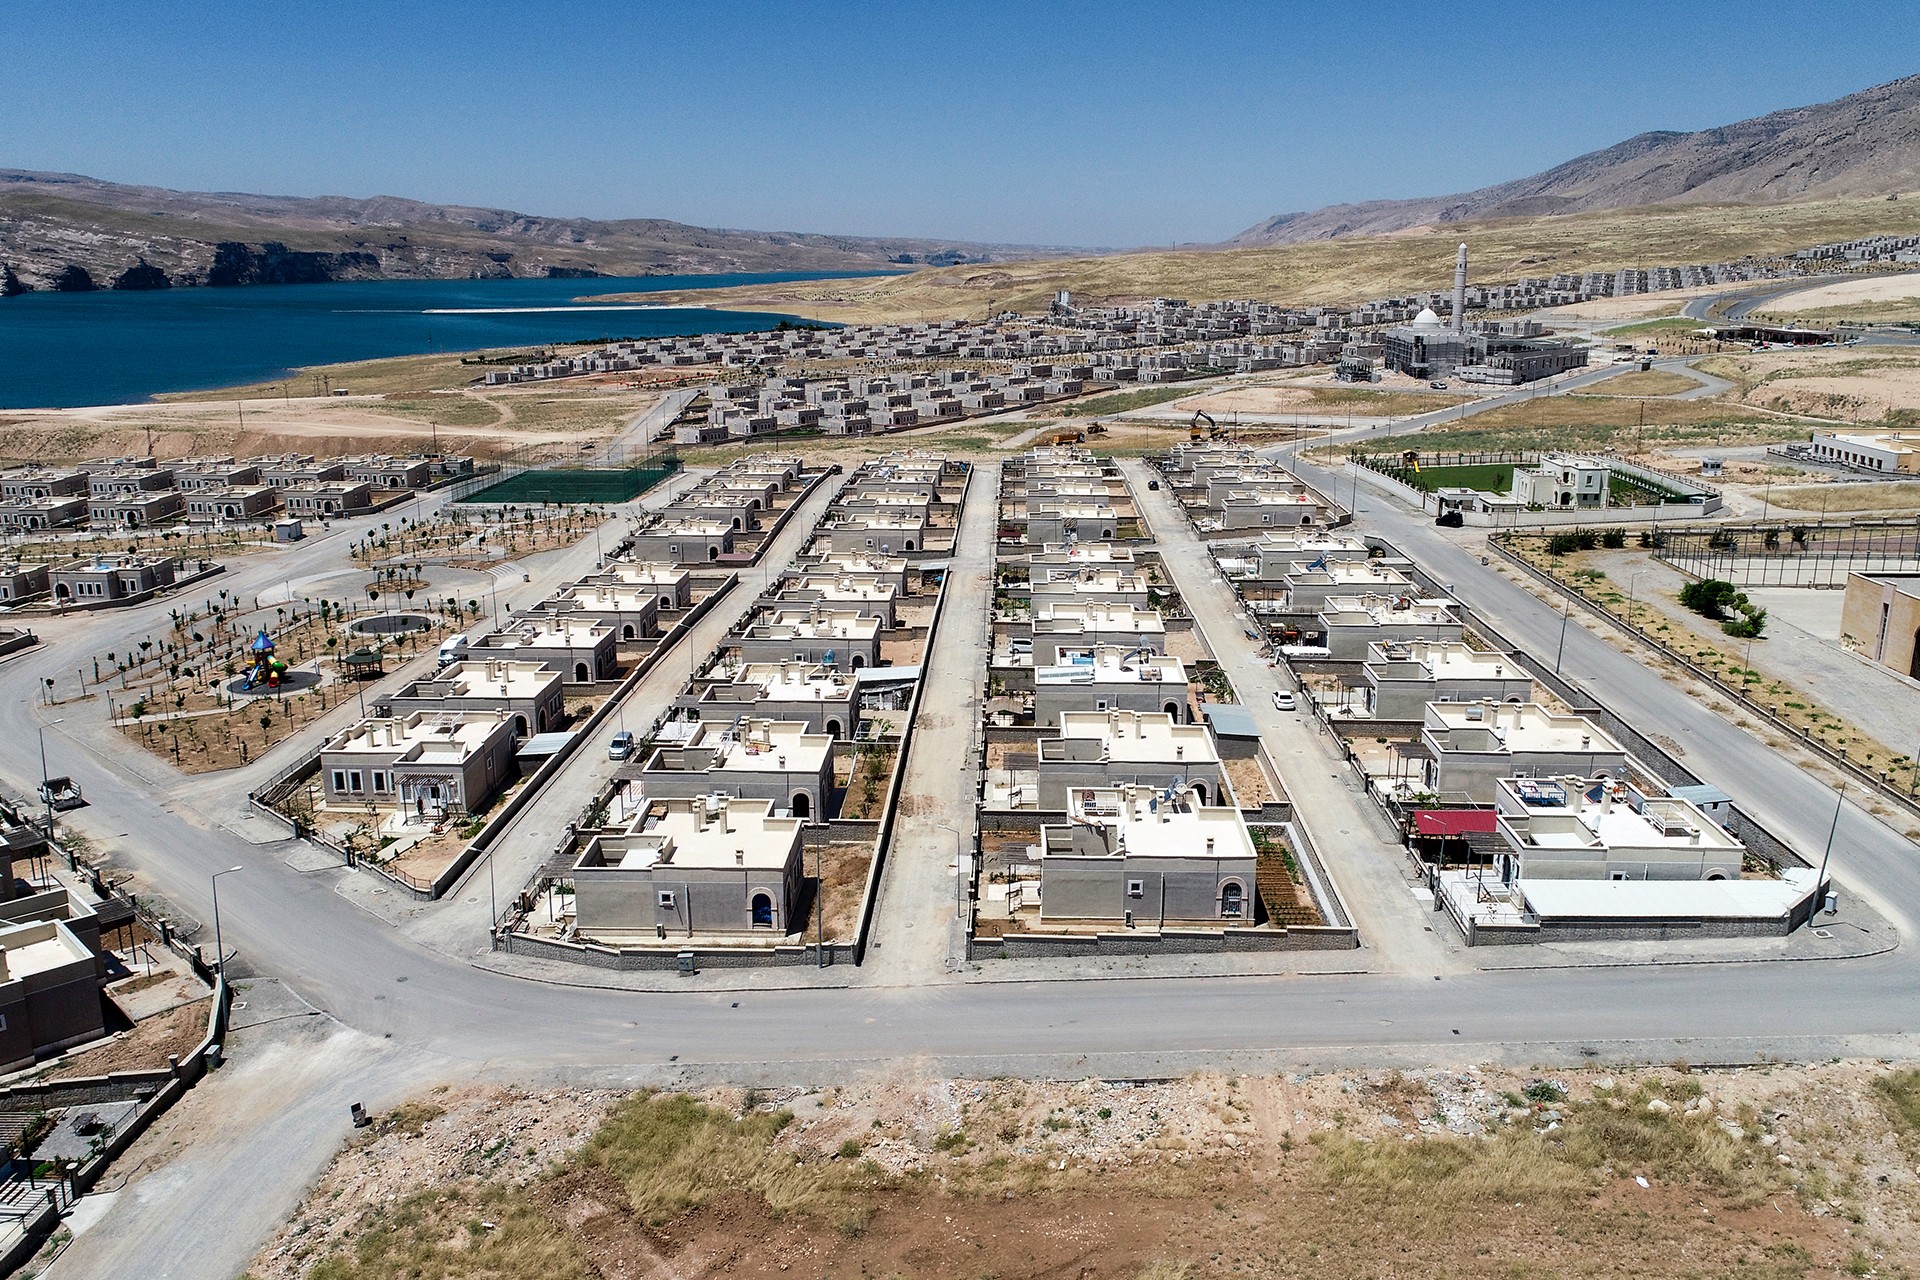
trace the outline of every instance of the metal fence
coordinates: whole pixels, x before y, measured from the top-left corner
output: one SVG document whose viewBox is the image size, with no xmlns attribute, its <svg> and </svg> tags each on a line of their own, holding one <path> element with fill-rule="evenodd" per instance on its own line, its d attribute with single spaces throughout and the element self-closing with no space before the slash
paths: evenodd
<svg viewBox="0 0 1920 1280">
<path fill-rule="evenodd" d="M 1810 523 L 1791 520 L 1720 526 L 1712 529 L 1662 529 L 1652 538 L 1656 558 L 1693 577 L 1719 579 L 1741 586 L 1843 587 L 1850 572 L 1920 572 L 1920 521 L 1909 519 Z"/>
</svg>

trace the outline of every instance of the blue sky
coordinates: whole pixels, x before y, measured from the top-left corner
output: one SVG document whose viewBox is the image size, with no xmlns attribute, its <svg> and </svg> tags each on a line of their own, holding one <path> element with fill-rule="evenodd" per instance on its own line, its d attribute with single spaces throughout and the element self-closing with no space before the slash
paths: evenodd
<svg viewBox="0 0 1920 1280">
<path fill-rule="evenodd" d="M 399 195 L 557 215 L 661 217 L 712 226 L 1110 246 L 1218 240 L 1272 214 L 1343 201 L 1448 193 L 1523 175 L 1650 128 L 1694 129 L 1827 99 L 1920 70 L 1920 27 L 1913 2 L 1589 3 L 1371 0 L 1365 4 L 778 3 L 541 5 L 481 0 L 319 4 L 115 3 L 9 4 L 0 23 L 0 166 L 80 172 L 117 181 L 282 194 Z"/>
</svg>

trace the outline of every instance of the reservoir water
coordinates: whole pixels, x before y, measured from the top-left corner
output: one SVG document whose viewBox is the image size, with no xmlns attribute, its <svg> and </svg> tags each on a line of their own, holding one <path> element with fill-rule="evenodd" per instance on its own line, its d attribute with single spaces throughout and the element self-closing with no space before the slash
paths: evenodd
<svg viewBox="0 0 1920 1280">
<path fill-rule="evenodd" d="M 580 302 L 583 295 L 723 287 L 855 274 L 839 272 L 552 280 L 399 281 L 177 289 L 149 292 L 33 293 L 0 300 L 0 408 L 80 406 L 140 401 L 156 394 L 276 380 L 296 367 L 439 351 L 766 329 L 784 317 L 775 314 Z"/>
</svg>

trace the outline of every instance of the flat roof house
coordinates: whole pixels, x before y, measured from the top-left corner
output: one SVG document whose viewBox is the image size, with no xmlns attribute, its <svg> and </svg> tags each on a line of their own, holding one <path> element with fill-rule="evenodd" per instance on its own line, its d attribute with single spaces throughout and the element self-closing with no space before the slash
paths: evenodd
<svg viewBox="0 0 1920 1280">
<path fill-rule="evenodd" d="M 1292 614 L 1319 614 L 1334 597 L 1384 596 L 1399 599 L 1418 593 L 1418 589 L 1410 577 L 1398 569 L 1375 560 L 1360 559 L 1295 562 L 1282 578 L 1286 591 L 1282 610 Z"/>
<path fill-rule="evenodd" d="M 403 716 L 418 712 L 489 712 L 505 714 L 512 722 L 515 736 L 522 739 L 559 727 L 564 717 L 563 681 L 560 673 L 539 662 L 493 658 L 457 662 L 428 677 L 412 681 L 395 692 L 378 697 L 375 706 L 378 716 Z"/>
<path fill-rule="evenodd" d="M 856 681 L 849 674 L 816 664 L 785 661 L 735 664 L 720 668 L 716 679 L 689 704 L 700 721 L 732 721 L 741 717 L 805 723 L 810 731 L 836 739 L 851 737 L 859 719 L 859 697 Z"/>
<path fill-rule="evenodd" d="M 789 579 L 779 587 L 779 600 L 797 605 L 820 605 L 832 609 L 849 609 L 877 618 L 885 629 L 896 626 L 896 605 L 899 591 L 891 580 L 877 575 L 841 573 L 808 572 L 797 578 Z"/>
<path fill-rule="evenodd" d="M 136 529 L 150 527 L 168 522 L 184 514 L 187 505 L 178 491 L 168 488 L 156 491 L 140 490 L 117 490 L 104 494 L 94 494 L 88 498 L 88 520 L 94 527 Z"/>
<path fill-rule="evenodd" d="M 1360 539 L 1333 535 L 1293 532 L 1265 534 L 1250 547 L 1253 572 L 1258 579 L 1269 581 L 1281 579 L 1298 564 L 1309 564 L 1319 560 L 1329 561 L 1366 560 L 1371 554 L 1367 544 Z"/>
<path fill-rule="evenodd" d="M 505 628 L 485 635 L 470 647 L 469 656 L 475 660 L 504 659 L 541 663 L 559 673 L 566 684 L 591 684 L 618 676 L 617 641 L 613 627 L 588 620 L 516 615 Z"/>
<path fill-rule="evenodd" d="M 337 459 L 317 460 L 310 455 L 288 454 L 276 456 L 263 456 L 246 460 L 258 467 L 260 480 L 276 489 L 322 485 L 345 480 L 345 463 Z"/>
<path fill-rule="evenodd" d="M 11 497 L 0 500 L 0 527 L 30 530 L 40 530 L 76 526 L 85 522 L 89 515 L 90 499 L 83 494 L 48 497 Z"/>
<path fill-rule="evenodd" d="M 75 560 L 53 567 L 49 572 L 52 598 L 57 603 L 99 604 L 127 601 L 171 585 L 175 581 L 178 562 L 174 557 L 126 554 L 118 556 Z"/>
<path fill-rule="evenodd" d="M 482 809 L 511 779 L 514 766 L 514 720 L 503 711 L 466 711 L 438 710 L 365 718 L 329 740 L 320 751 L 320 770 L 326 804 L 347 807 L 371 805 L 398 812 L 404 822 L 432 822 Z"/>
<path fill-rule="evenodd" d="M 272 513 L 280 503 L 280 492 L 269 486 L 255 484 L 243 486 L 208 486 L 192 490 L 183 490 L 188 521 L 203 523 L 221 521 L 261 519 Z"/>
<path fill-rule="evenodd" d="M 1117 526 L 1117 513 L 1111 505 L 1098 500 L 1038 499 L 1027 503 L 1026 540 L 1031 546 L 1114 538 Z"/>
<path fill-rule="evenodd" d="M 884 512 L 839 515 L 822 526 L 822 533 L 834 551 L 865 551 L 888 555 L 898 552 L 913 552 L 924 548 L 928 520 L 923 508 Z"/>
<path fill-rule="evenodd" d="M 48 566 L 12 563 L 0 565 L 0 603 L 11 603 L 46 595 L 50 592 L 50 576 Z"/>
<path fill-rule="evenodd" d="M 1150 787 L 1126 785 L 1070 792 L 1065 823 L 1041 826 L 1041 919 L 1115 921 L 1151 927 L 1168 923 L 1251 924 L 1255 918 L 1256 850 L 1237 809 L 1203 805 L 1192 791 L 1171 793 Z"/>
<path fill-rule="evenodd" d="M 103 1002 L 101 998 L 99 959 L 62 919 L 27 920 L 0 928 L 0 1070 L 11 1071 L 31 1065 L 34 1061 L 105 1035 Z"/>
<path fill-rule="evenodd" d="M 329 518 L 350 515 L 370 510 L 372 506 L 372 489 L 364 482 L 335 480 L 323 482 L 275 485 L 280 491 L 287 513 L 292 516 Z M 263 477 L 271 473 L 263 468 Z"/>
<path fill-rule="evenodd" d="M 842 670 L 855 670 L 879 665 L 881 619 L 852 609 L 833 609 L 822 606 L 775 607 L 765 609 L 732 637 L 731 644 L 743 661 L 820 664 Z"/>
<path fill-rule="evenodd" d="M 1031 628 L 1034 664 L 1057 665 L 1063 651 L 1106 645 L 1119 645 L 1129 648 L 1144 646 L 1156 651 L 1165 650 L 1166 624 L 1159 610 L 1088 602 L 1064 603 L 1037 603 L 1032 612 Z"/>
<path fill-rule="evenodd" d="M 367 455 L 343 460 L 344 480 L 366 484 L 370 489 L 388 491 L 421 489 L 431 484 L 433 477 L 432 462 L 425 458 L 399 458 L 383 455 Z"/>
<path fill-rule="evenodd" d="M 673 564 L 711 562 L 732 553 L 734 546 L 734 529 L 728 522 L 686 518 L 664 517 L 632 536 L 630 550 L 635 559 Z"/>
<path fill-rule="evenodd" d="M 1232 796 L 1211 731 L 1205 724 L 1184 724 L 1166 713 L 1114 710 L 1103 712 L 1066 712 L 1061 718 L 1058 737 L 1039 740 L 1037 763 L 1039 808 L 1064 811 L 1069 791 L 1131 784 L 1160 789 L 1191 789 L 1200 803 L 1232 804 Z"/>
<path fill-rule="evenodd" d="M 1473 649 L 1463 642 L 1415 640 L 1369 644 L 1363 669 L 1368 711 L 1376 720 L 1422 720 L 1427 702 L 1525 702 L 1533 700 L 1533 684 L 1530 674 L 1504 654 Z"/>
<path fill-rule="evenodd" d="M 1331 659 L 1347 661 L 1363 661 L 1370 645 L 1392 641 L 1433 640 L 1460 640 L 1465 628 L 1450 604 L 1444 601 L 1372 596 L 1330 597 L 1318 618 Z"/>
<path fill-rule="evenodd" d="M 1127 571 L 1118 566 L 1108 567 L 1088 566 L 1075 573 L 1057 573 L 1043 581 L 1030 581 L 1029 589 L 1032 603 L 1036 608 L 1042 604 L 1082 602 L 1120 604 L 1143 608 L 1150 604 L 1150 591 L 1146 575 Z"/>
<path fill-rule="evenodd" d="M 801 928 L 803 818 L 773 816 L 773 801 L 716 795 L 656 799 L 628 826 L 606 830 L 593 837 L 572 868 L 577 932 L 584 937 L 609 943 L 710 934 L 762 933 L 780 937 Z"/>
<path fill-rule="evenodd" d="M 1571 777 L 1501 778 L 1496 787 L 1497 830 L 1508 848 L 1495 856 L 1495 867 L 1502 881 L 1553 879 L 1634 880 L 1736 880 L 1742 877 L 1745 847 L 1693 802 L 1677 797 L 1649 797 L 1618 779 Z"/>
<path fill-rule="evenodd" d="M 1583 716 L 1553 712 L 1538 703 L 1432 702 L 1424 708 L 1421 742 L 1429 758 L 1423 762 L 1425 787 L 1440 793 L 1462 793 L 1481 803 L 1494 802 L 1501 778 L 1577 776 L 1622 779 L 1626 776 L 1626 750 Z"/>
<path fill-rule="evenodd" d="M 572 620 L 604 624 L 615 632 L 618 643 L 633 642 L 660 634 L 658 596 L 648 587 L 617 582 L 585 581 L 566 587 L 520 616 L 543 618 L 551 621 Z"/>
<path fill-rule="evenodd" d="M 1150 647 L 1099 644 L 1055 649 L 1056 662 L 1034 667 L 1034 723 L 1040 728 L 1058 728 L 1065 713 L 1119 711 L 1162 712 L 1179 722 L 1190 720 L 1189 683 L 1183 661 L 1154 652 Z"/>
<path fill-rule="evenodd" d="M 648 590 L 655 595 L 659 611 L 681 611 L 692 606 L 692 575 L 688 569 L 679 565 L 649 561 L 616 560 L 608 563 L 605 569 L 582 580 L 583 585 L 610 582 Z"/>
<path fill-rule="evenodd" d="M 660 747 L 646 762 L 640 775 L 648 796 L 661 798 L 717 795 L 766 800 L 795 817 L 816 822 L 825 822 L 824 805 L 832 790 L 832 737 L 811 733 L 804 722 L 749 719 L 742 722 L 701 722 L 682 745 Z"/>
</svg>

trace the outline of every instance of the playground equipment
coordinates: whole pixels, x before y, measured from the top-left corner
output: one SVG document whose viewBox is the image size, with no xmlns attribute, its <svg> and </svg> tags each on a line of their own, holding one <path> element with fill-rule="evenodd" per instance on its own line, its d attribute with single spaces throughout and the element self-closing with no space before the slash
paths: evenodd
<svg viewBox="0 0 1920 1280">
<path fill-rule="evenodd" d="M 287 671 L 287 664 L 275 655 L 275 644 L 263 627 L 250 646 L 253 664 L 242 684 L 242 690 L 251 691 L 263 683 L 270 689 L 278 689 Z"/>
</svg>

